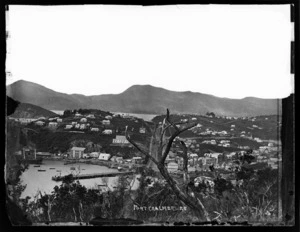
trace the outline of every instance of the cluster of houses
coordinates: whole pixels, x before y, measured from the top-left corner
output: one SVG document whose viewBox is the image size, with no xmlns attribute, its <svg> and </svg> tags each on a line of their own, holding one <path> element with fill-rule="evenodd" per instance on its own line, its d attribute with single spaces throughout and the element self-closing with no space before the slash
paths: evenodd
<svg viewBox="0 0 300 232">
<path fill-rule="evenodd" d="M 211 153 L 205 153 L 201 158 L 198 154 L 192 153 L 188 153 L 188 172 L 202 171 L 207 172 L 211 171 L 212 166 L 214 169 L 230 171 L 235 169 L 234 168 L 239 166 L 234 162 L 238 157 L 237 152 L 225 153 L 219 153 L 213 152 Z M 251 164 L 254 165 L 258 163 L 264 163 L 273 169 L 277 169 L 279 163 L 281 159 L 278 155 L 274 154 L 268 157 L 267 154 L 263 154 L 258 151 L 253 152 L 254 159 Z M 169 172 L 179 172 L 183 171 L 184 167 L 184 159 L 180 156 L 170 153 L 166 159 L 165 164 Z M 240 155 L 244 155 L 246 151 L 243 151 L 238 154 Z"/>
<path fill-rule="evenodd" d="M 137 156 L 130 159 L 123 159 L 123 157 L 115 156 L 110 155 L 112 154 L 97 152 L 85 153 L 83 152 L 87 149 L 83 147 L 72 147 L 70 150 L 68 157 L 70 159 L 87 159 L 89 158 L 96 159 L 104 161 L 108 161 L 109 160 L 120 164 L 127 163 L 132 163 L 139 164 L 143 162 L 143 161 L 142 157 L 139 157 Z"/>
<path fill-rule="evenodd" d="M 38 118 L 38 119 L 34 121 L 34 124 L 38 126 L 45 126 L 45 125 L 47 126 L 51 129 L 55 129 L 57 128 L 59 124 L 63 122 L 63 119 L 58 117 L 50 118 L 49 117 L 46 123 L 46 119 L 45 117 L 42 117 Z M 48 125 L 47 123 L 48 121 Z"/>
</svg>

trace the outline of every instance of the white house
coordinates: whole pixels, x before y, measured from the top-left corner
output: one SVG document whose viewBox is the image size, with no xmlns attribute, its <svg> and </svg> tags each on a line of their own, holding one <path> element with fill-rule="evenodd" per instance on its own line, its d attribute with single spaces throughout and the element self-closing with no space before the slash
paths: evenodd
<svg viewBox="0 0 300 232">
<path fill-rule="evenodd" d="M 78 123 L 74 121 L 70 123 L 73 125 L 73 126 L 77 124 Z"/>
<path fill-rule="evenodd" d="M 84 123 L 87 122 L 87 118 L 82 118 L 81 117 L 80 122 Z"/>
<path fill-rule="evenodd" d="M 101 133 L 104 134 L 112 134 L 112 130 L 108 129 L 106 129 Z"/>
<path fill-rule="evenodd" d="M 235 128 L 235 125 L 231 125 L 231 128 Z"/>
<path fill-rule="evenodd" d="M 60 117 L 59 119 L 58 117 L 57 122 L 62 122 L 63 121 Z"/>
<path fill-rule="evenodd" d="M 115 139 L 113 139 L 113 144 L 129 144 L 129 142 L 126 138 L 125 136 L 118 135 L 117 134 Z"/>
<path fill-rule="evenodd" d="M 77 158 L 75 159 L 82 158 L 84 150 L 86 149 L 82 147 L 72 147 L 70 151 L 70 154 L 71 158 Z"/>
<path fill-rule="evenodd" d="M 108 115 L 104 117 L 107 119 L 110 120 L 112 119 L 112 116 Z"/>
<path fill-rule="evenodd" d="M 102 160 L 110 160 L 108 159 L 112 156 L 110 154 L 106 153 L 100 153 L 99 158 L 97 159 Z"/>
<path fill-rule="evenodd" d="M 192 118 L 192 121 L 196 121 L 198 119 L 196 118 Z"/>
<path fill-rule="evenodd" d="M 46 123 L 42 121 L 37 121 L 36 120 L 35 125 L 42 126 Z"/>
<path fill-rule="evenodd" d="M 102 124 L 105 125 L 110 125 L 110 120 L 102 120 Z"/>
<path fill-rule="evenodd" d="M 132 163 L 141 163 L 143 161 L 142 157 L 133 157 L 132 159 Z"/>
<path fill-rule="evenodd" d="M 58 124 L 57 122 L 50 122 L 48 125 L 49 128 L 56 128 Z"/>
<path fill-rule="evenodd" d="M 74 126 L 71 125 L 66 125 L 65 129 L 70 129 Z"/>
<path fill-rule="evenodd" d="M 90 118 L 94 119 L 96 117 L 92 114 L 90 114 L 85 117 Z"/>
<path fill-rule="evenodd" d="M 99 152 L 91 152 L 89 155 L 90 157 L 95 158 L 99 158 Z"/>
<path fill-rule="evenodd" d="M 117 163 L 123 163 L 124 161 L 123 162 L 123 157 L 116 157 L 116 159 L 115 159 Z"/>
<path fill-rule="evenodd" d="M 79 129 L 80 128 L 80 124 L 76 124 L 75 127 L 75 128 Z"/>
<path fill-rule="evenodd" d="M 99 128 L 91 128 L 91 131 L 95 131 L 98 132 L 99 130 Z"/>
<path fill-rule="evenodd" d="M 139 133 L 140 133 L 144 134 L 146 131 L 147 130 L 143 127 L 139 128 Z"/>
<path fill-rule="evenodd" d="M 85 124 L 81 124 L 80 127 L 81 131 L 82 130 L 86 129 L 86 125 Z"/>
</svg>

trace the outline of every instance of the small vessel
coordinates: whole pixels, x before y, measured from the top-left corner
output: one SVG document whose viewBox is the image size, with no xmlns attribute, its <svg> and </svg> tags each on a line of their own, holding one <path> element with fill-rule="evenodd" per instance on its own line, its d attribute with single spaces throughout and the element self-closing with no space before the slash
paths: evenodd
<svg viewBox="0 0 300 232">
<path fill-rule="evenodd" d="M 56 172 L 61 172 L 61 170 L 56 170 Z"/>
<path fill-rule="evenodd" d="M 70 167 L 70 170 L 75 170 L 75 167 Z"/>
<path fill-rule="evenodd" d="M 34 165 L 34 167 L 40 167 L 40 165 Z"/>
<path fill-rule="evenodd" d="M 51 169 L 56 169 L 52 167 L 53 168 L 48 168 Z"/>
<path fill-rule="evenodd" d="M 47 170 L 42 169 L 38 169 L 39 172 L 45 172 Z"/>
</svg>

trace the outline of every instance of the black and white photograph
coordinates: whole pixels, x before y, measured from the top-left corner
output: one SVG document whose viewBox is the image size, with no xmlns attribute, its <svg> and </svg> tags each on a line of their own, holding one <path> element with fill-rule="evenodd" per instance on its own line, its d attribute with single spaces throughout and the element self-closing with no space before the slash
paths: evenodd
<svg viewBox="0 0 300 232">
<path fill-rule="evenodd" d="M 6 87 L 5 164 L 6 212 L 12 226 L 153 226 L 254 225 L 295 226 L 295 209 L 293 127 L 294 66 L 293 56 L 294 36 L 293 4 L 251 5 L 209 4 L 177 5 L 100 5 L 7 5 L 5 14 L 6 26 Z"/>
</svg>

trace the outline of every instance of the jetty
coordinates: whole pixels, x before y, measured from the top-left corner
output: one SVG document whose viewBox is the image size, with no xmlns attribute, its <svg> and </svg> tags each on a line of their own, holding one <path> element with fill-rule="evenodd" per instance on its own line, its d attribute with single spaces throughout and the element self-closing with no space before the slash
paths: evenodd
<svg viewBox="0 0 300 232">
<path fill-rule="evenodd" d="M 114 177 L 120 175 L 128 175 L 136 173 L 132 171 L 127 171 L 125 172 L 117 172 L 99 173 L 85 174 L 81 174 L 75 175 L 71 174 L 63 176 L 54 176 L 53 175 L 52 180 L 57 181 L 61 181 L 65 179 L 66 178 L 70 177 L 74 179 L 89 179 L 101 177 Z"/>
</svg>

